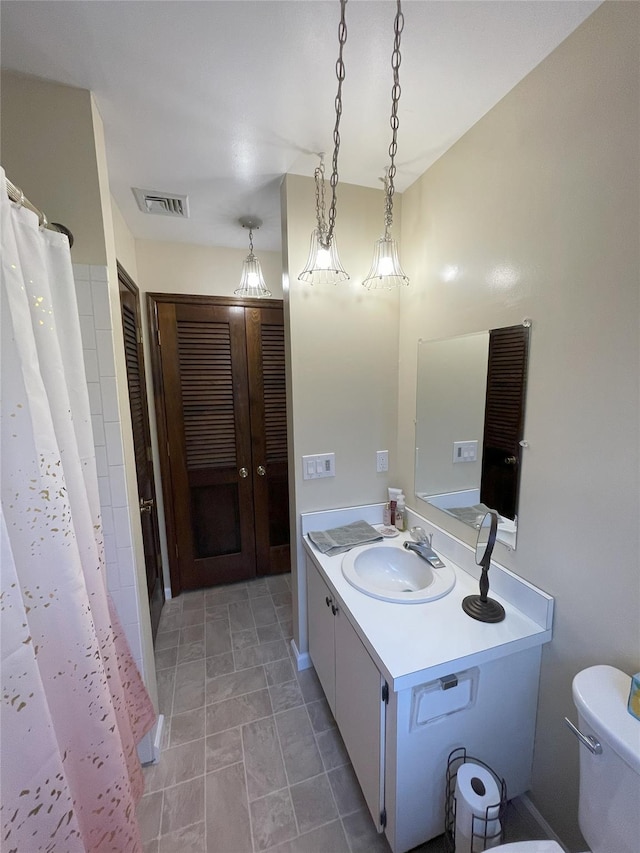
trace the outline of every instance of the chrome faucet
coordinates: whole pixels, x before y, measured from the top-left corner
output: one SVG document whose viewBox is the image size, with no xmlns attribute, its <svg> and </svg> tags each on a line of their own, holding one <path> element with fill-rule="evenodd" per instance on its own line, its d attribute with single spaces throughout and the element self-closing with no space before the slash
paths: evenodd
<svg viewBox="0 0 640 853">
<path fill-rule="evenodd" d="M 445 565 L 439 557 L 431 547 L 431 540 L 427 539 L 419 542 L 404 541 L 404 548 L 415 553 L 430 564 L 434 568 L 441 568 Z"/>
</svg>

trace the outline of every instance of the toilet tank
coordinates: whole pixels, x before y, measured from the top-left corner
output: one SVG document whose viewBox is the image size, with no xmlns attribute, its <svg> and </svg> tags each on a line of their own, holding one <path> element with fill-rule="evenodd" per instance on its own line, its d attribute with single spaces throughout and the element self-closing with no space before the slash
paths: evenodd
<svg viewBox="0 0 640 853">
<path fill-rule="evenodd" d="M 602 754 L 592 754 L 584 745 L 580 744 L 580 778 L 579 823 L 581 831 L 592 853 L 637 853 L 640 847 L 640 722 L 627 712 L 627 703 L 631 681 L 630 676 L 610 666 L 601 665 L 582 670 L 573 680 L 573 697 L 578 713 L 579 727 L 583 734 L 594 736 L 602 745 Z"/>
</svg>

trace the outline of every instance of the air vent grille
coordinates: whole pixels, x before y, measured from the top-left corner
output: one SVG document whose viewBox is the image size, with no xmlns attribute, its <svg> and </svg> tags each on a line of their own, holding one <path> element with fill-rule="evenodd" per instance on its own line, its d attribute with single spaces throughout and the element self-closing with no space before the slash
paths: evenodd
<svg viewBox="0 0 640 853">
<path fill-rule="evenodd" d="M 147 190 L 136 188 L 132 188 L 135 197 L 139 208 L 144 213 L 148 214 L 188 218 L 189 214 L 188 197 L 185 195 L 178 195 L 164 192 Z"/>
</svg>

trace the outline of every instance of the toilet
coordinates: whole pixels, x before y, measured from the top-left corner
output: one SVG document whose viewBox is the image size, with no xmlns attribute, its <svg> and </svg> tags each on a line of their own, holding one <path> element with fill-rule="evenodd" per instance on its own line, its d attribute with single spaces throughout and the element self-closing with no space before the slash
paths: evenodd
<svg viewBox="0 0 640 853">
<path fill-rule="evenodd" d="M 592 735 L 602 746 L 602 754 L 594 754 L 584 744 L 580 743 L 579 827 L 592 853 L 636 853 L 640 848 L 640 722 L 627 712 L 627 702 L 630 686 L 630 676 L 610 666 L 600 665 L 588 668 L 577 674 L 573 681 L 573 698 L 578 714 L 578 729 L 586 736 Z M 505 844 L 492 849 L 503 853 L 562 853 L 563 848 L 554 841 L 528 841 Z"/>
</svg>

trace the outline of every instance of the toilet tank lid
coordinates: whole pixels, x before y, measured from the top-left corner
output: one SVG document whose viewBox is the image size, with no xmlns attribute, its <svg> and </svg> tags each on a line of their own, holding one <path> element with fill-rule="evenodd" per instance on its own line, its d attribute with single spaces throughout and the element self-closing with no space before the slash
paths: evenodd
<svg viewBox="0 0 640 853">
<path fill-rule="evenodd" d="M 607 744 L 640 776 L 640 721 L 627 712 L 627 705 L 632 677 L 609 665 L 597 665 L 580 671 L 573 680 L 573 698 L 578 712 L 587 724 L 593 728 L 593 733 L 602 743 L 604 749 Z"/>
</svg>

